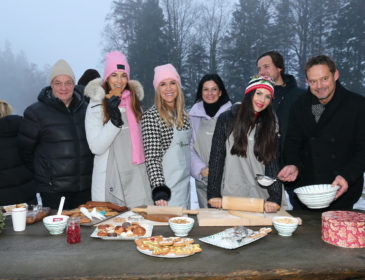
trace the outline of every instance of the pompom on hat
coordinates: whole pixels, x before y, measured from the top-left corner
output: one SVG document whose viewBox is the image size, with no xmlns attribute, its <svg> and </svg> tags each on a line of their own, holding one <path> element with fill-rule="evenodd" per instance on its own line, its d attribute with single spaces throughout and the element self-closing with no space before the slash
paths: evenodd
<svg viewBox="0 0 365 280">
<path fill-rule="evenodd" d="M 127 73 L 128 79 L 129 81 L 130 77 L 130 67 L 124 54 L 123 54 L 118 51 L 114 51 L 109 53 L 108 53 L 105 58 L 104 79 L 104 83 L 112 73 L 119 71 Z"/>
<path fill-rule="evenodd" d="M 49 76 L 49 83 L 51 84 L 54 78 L 61 75 L 65 75 L 71 77 L 75 85 L 75 82 L 76 84 L 74 72 L 73 71 L 69 64 L 63 59 L 61 59 L 57 61 L 51 69 Z"/>
<path fill-rule="evenodd" d="M 263 88 L 269 90 L 270 93 L 272 98 L 273 98 L 274 94 L 274 84 L 273 79 L 267 76 L 257 76 L 257 75 L 252 77 L 246 89 L 244 94 L 246 95 L 247 93 L 259 88 Z"/>
<path fill-rule="evenodd" d="M 163 65 L 155 67 L 154 72 L 154 77 L 153 84 L 156 91 L 158 87 L 160 83 L 160 82 L 166 79 L 172 79 L 177 81 L 181 88 L 181 80 L 179 75 L 177 71 L 173 65 L 171 64 L 166 64 L 164 65 Z"/>
</svg>

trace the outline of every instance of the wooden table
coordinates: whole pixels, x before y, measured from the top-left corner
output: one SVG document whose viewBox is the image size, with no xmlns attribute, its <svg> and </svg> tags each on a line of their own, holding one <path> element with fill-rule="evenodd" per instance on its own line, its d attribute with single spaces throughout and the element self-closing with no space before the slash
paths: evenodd
<svg viewBox="0 0 365 280">
<path fill-rule="evenodd" d="M 275 230 L 266 237 L 248 245 L 232 250 L 223 249 L 198 241 L 198 238 L 216 233 L 225 229 L 224 227 L 198 227 L 197 222 L 189 235 L 201 244 L 203 252 L 189 257 L 177 259 L 166 259 L 147 256 L 137 251 L 133 241 L 108 241 L 90 238 L 93 228 L 82 227 L 81 234 L 81 243 L 72 245 L 67 243 L 65 234 L 51 237 L 41 222 L 28 226 L 24 232 L 13 232 L 10 217 L 6 219 L 7 227 L 0 235 L 0 279 L 30 278 L 45 279 L 55 278 L 64 279 L 215 279 L 365 279 L 365 248 L 359 249 L 351 249 L 336 247 L 321 241 L 321 217 L 319 212 L 295 212 L 291 215 L 302 217 L 303 225 L 299 227 L 292 237 L 279 237 Z M 172 231 L 166 226 L 159 226 L 154 228 L 153 235 L 172 236 Z"/>
</svg>

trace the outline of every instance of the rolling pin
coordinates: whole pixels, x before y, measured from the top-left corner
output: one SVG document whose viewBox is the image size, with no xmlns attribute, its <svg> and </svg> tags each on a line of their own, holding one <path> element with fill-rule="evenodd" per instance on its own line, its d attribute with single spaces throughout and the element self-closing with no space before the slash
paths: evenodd
<svg viewBox="0 0 365 280">
<path fill-rule="evenodd" d="M 187 210 L 182 207 L 162 206 L 147 206 L 147 208 L 133 208 L 132 211 L 138 213 L 145 212 L 148 214 L 169 214 L 178 216 L 182 216 L 184 214 L 198 214 L 198 211 L 196 210 Z"/>
<path fill-rule="evenodd" d="M 222 208 L 224 209 L 233 210 L 237 210 L 251 212 L 259 212 L 263 213 L 264 211 L 264 199 L 256 198 L 239 197 L 223 196 L 222 201 Z"/>
</svg>

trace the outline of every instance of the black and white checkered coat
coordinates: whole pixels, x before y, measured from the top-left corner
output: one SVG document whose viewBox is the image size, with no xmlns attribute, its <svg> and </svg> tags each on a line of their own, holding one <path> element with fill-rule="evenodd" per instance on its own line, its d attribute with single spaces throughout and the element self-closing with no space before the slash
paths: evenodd
<svg viewBox="0 0 365 280">
<path fill-rule="evenodd" d="M 152 189 L 153 189 L 153 195 L 159 192 L 159 190 L 164 191 L 162 188 L 158 190 L 158 188 L 161 187 L 166 187 L 165 180 L 163 173 L 162 160 L 164 155 L 171 143 L 173 136 L 173 128 L 169 128 L 164 121 L 160 120 L 160 116 L 154 104 L 152 107 L 143 113 L 141 124 L 142 124 L 142 134 L 146 163 L 147 171 Z M 182 130 L 190 129 L 190 123 L 188 117 L 184 116 L 184 124 Z M 164 198 L 164 196 L 159 196 L 160 200 Z"/>
</svg>

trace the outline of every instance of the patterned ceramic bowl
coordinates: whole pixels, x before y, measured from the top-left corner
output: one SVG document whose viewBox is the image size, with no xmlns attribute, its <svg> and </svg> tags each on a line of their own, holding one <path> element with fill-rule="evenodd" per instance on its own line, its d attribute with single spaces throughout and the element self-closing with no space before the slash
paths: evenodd
<svg viewBox="0 0 365 280">
<path fill-rule="evenodd" d="M 48 216 L 43 219 L 43 222 L 46 228 L 49 232 L 50 234 L 55 235 L 62 234 L 66 227 L 67 223 L 69 217 L 64 215 L 50 215 L 52 216 Z"/>
<path fill-rule="evenodd" d="M 184 237 L 182 236 L 187 236 L 190 231 L 193 227 L 194 223 L 194 219 L 189 217 L 175 217 L 169 219 L 169 225 L 171 229 L 175 234 L 177 236 Z"/>
<path fill-rule="evenodd" d="M 335 197 L 336 193 L 340 186 L 333 186 L 329 184 L 319 184 L 317 185 L 311 185 L 298 188 L 294 190 L 298 197 L 300 201 L 304 204 L 309 208 L 314 209 L 326 208 L 331 204 Z"/>
<path fill-rule="evenodd" d="M 291 236 L 298 226 L 298 221 L 296 218 L 285 216 L 278 216 L 273 218 L 273 223 L 274 227 L 277 231 L 279 235 L 284 236 Z"/>
</svg>

